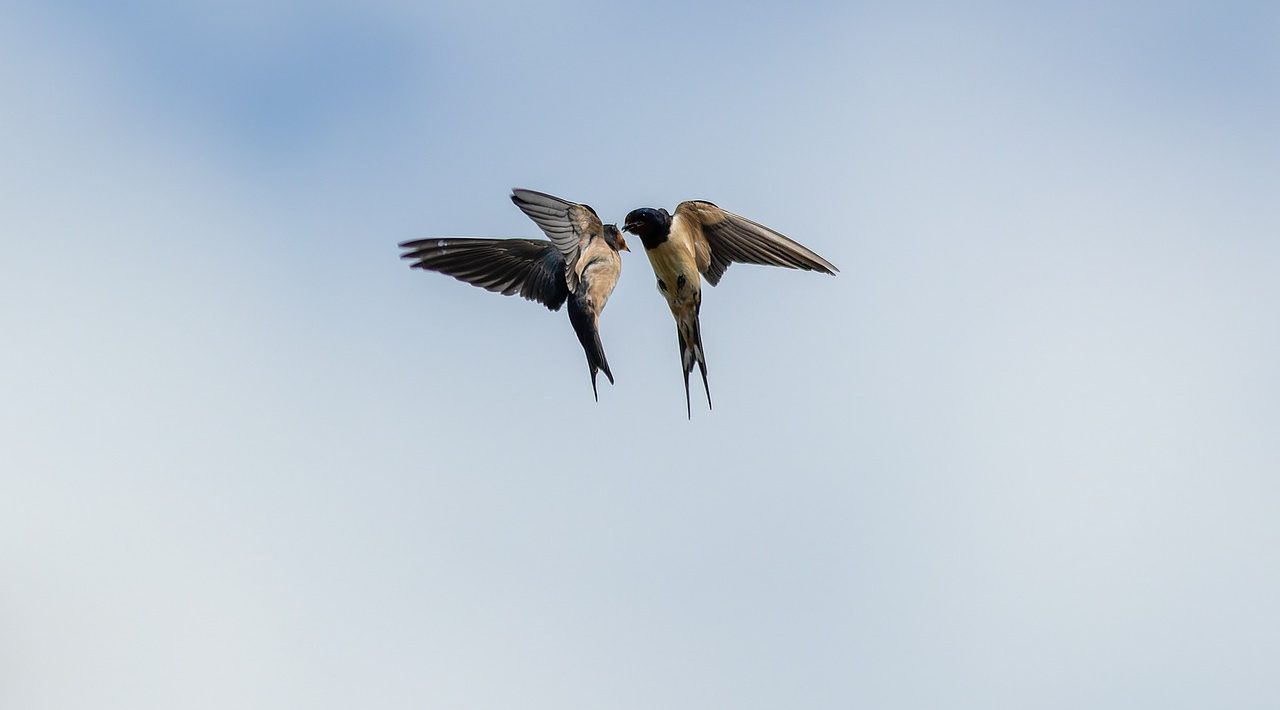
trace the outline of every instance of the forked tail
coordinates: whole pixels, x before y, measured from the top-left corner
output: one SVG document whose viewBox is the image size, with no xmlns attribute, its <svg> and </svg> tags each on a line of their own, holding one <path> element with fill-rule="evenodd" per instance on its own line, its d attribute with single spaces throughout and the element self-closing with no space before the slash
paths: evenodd
<svg viewBox="0 0 1280 710">
<path fill-rule="evenodd" d="M 699 313 L 700 305 L 677 320 L 677 332 L 685 386 L 687 416 L 691 420 L 691 408 L 689 388 L 689 376 L 696 362 L 704 384 L 709 409 L 713 409 L 707 376 L 707 371 L 700 332 Z"/>
<path fill-rule="evenodd" d="M 584 350 L 591 375 L 593 394 L 598 402 L 598 393 L 596 381 L 598 371 L 603 371 L 612 385 L 614 380 L 607 362 L 598 329 L 597 319 L 584 300 L 576 296 L 570 296 L 568 306 L 568 311 L 571 324 Z"/>
</svg>

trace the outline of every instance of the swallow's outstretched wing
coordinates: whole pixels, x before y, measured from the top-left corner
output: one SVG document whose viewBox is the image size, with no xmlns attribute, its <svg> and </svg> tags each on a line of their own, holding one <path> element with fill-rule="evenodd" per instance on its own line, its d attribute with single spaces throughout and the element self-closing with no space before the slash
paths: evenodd
<svg viewBox="0 0 1280 710">
<path fill-rule="evenodd" d="M 568 267 L 566 274 L 569 291 L 576 292 L 583 265 L 580 261 L 583 252 L 592 240 L 603 237 L 604 226 L 595 211 L 590 206 L 571 202 L 555 196 L 527 189 L 518 188 L 513 190 L 511 197 L 513 203 L 536 223 L 561 252 Z"/>
<path fill-rule="evenodd" d="M 543 240 L 464 238 L 430 238 L 403 242 L 401 258 L 412 260 L 412 267 L 442 273 L 487 290 L 505 295 L 518 295 L 542 304 L 552 311 L 559 310 L 569 296 L 566 275 L 566 264 L 562 252 L 551 242 Z"/>
<path fill-rule="evenodd" d="M 839 270 L 825 259 L 801 244 L 770 228 L 721 208 L 707 201 L 693 200 L 679 203 L 673 217 L 673 231 L 683 228 L 687 229 L 692 242 L 699 270 L 712 286 L 717 285 L 730 264 L 737 263 L 768 265 L 833 274 Z M 682 220 L 689 224 L 679 225 Z"/>
</svg>

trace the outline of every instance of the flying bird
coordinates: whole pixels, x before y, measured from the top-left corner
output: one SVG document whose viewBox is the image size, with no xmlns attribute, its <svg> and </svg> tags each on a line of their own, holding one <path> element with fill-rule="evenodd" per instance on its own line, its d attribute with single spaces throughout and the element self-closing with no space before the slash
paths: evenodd
<svg viewBox="0 0 1280 710">
<path fill-rule="evenodd" d="M 667 301 L 676 323 L 686 396 L 687 415 L 691 418 L 689 395 L 689 377 L 695 362 L 699 368 L 710 409 L 711 401 L 699 324 L 702 276 L 712 286 L 717 285 L 731 263 L 770 265 L 833 274 L 839 269 L 816 253 L 776 231 L 705 201 L 695 200 L 679 203 L 673 215 L 664 209 L 642 208 L 631 211 L 625 218 L 623 230 L 639 236 L 656 275 L 658 289 Z"/>
<path fill-rule="evenodd" d="M 514 189 L 510 200 L 540 227 L 550 240 L 511 238 L 429 238 L 403 242 L 401 258 L 412 260 L 411 267 L 439 272 L 490 291 L 537 301 L 555 312 L 567 301 L 569 319 L 585 353 L 597 402 L 596 374 L 602 370 L 612 385 L 614 380 L 605 356 L 598 329 L 600 315 L 619 278 L 621 267 L 620 250 L 629 250 L 624 237 L 614 224 L 604 225 L 595 211 L 589 206 L 532 190 Z"/>
</svg>

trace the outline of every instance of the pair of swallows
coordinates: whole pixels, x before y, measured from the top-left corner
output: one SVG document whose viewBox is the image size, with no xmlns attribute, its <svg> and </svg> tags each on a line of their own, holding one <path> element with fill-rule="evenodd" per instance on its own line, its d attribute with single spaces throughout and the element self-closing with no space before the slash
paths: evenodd
<svg viewBox="0 0 1280 710">
<path fill-rule="evenodd" d="M 624 232 L 640 238 L 676 324 L 688 415 L 691 419 L 689 377 L 695 364 L 699 369 L 710 408 L 711 400 L 699 321 L 702 280 L 715 287 L 732 263 L 764 265 L 834 274 L 839 270 L 823 257 L 779 232 L 703 200 L 681 201 L 673 213 L 661 208 L 637 208 L 626 215 L 621 231 L 613 224 L 604 224 L 592 207 L 537 191 L 515 188 L 510 200 L 541 228 L 547 239 L 445 237 L 416 239 L 399 244 L 413 268 L 438 272 L 502 295 L 519 295 L 556 311 L 567 303 L 570 322 L 583 348 L 590 372 L 593 392 L 598 402 L 597 373 L 602 372 L 614 383 L 600 337 L 598 320 L 621 275 L 621 251 L 629 251 Z"/>
</svg>

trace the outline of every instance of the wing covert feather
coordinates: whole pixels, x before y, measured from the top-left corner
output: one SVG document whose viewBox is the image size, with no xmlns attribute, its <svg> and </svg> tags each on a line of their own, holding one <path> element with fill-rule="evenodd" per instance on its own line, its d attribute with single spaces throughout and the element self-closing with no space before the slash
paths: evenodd
<svg viewBox="0 0 1280 710">
<path fill-rule="evenodd" d="M 587 205 L 570 202 L 550 194 L 518 188 L 512 191 L 511 201 L 537 224 L 561 253 L 568 268 L 566 274 L 569 289 L 574 292 L 577 288 L 577 262 L 590 239 L 603 235 L 603 224 L 593 209 Z"/>
<path fill-rule="evenodd" d="M 717 285 L 731 262 L 775 266 L 834 274 L 838 269 L 825 259 L 806 247 L 774 230 L 705 201 L 694 200 L 680 203 L 677 207 L 675 214 L 701 226 L 701 239 L 695 239 L 695 248 L 703 275 L 712 286 Z M 707 255 L 705 263 L 702 256 L 704 247 Z"/>
</svg>

